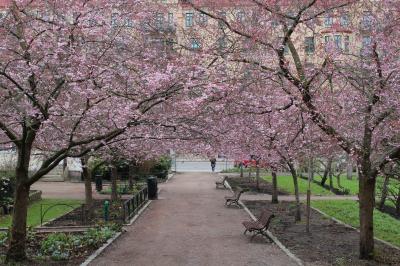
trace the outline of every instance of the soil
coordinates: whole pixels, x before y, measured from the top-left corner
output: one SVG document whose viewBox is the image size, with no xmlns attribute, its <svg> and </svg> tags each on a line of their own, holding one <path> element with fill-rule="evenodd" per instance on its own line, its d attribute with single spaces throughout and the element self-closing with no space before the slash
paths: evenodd
<svg viewBox="0 0 400 266">
<path fill-rule="evenodd" d="M 296 223 L 294 217 L 295 206 L 293 202 L 282 202 L 278 204 L 272 204 L 268 201 L 245 201 L 244 204 L 257 216 L 263 208 L 271 210 L 277 216 L 272 222 L 269 229 L 287 248 L 308 265 L 349 265 L 353 266 L 386 265 L 400 265 L 400 250 L 392 248 L 380 242 L 375 241 L 375 261 L 364 261 L 358 259 L 359 243 L 359 233 L 355 230 L 341 225 L 313 210 L 311 214 L 311 233 L 307 234 L 304 221 Z M 302 215 L 305 213 L 305 206 L 303 205 Z"/>
<path fill-rule="evenodd" d="M 87 257 L 91 255 L 98 247 L 96 246 L 85 246 L 75 249 L 71 251 L 71 256 L 68 260 L 58 261 L 53 260 L 48 257 L 37 257 L 40 253 L 41 245 L 42 240 L 49 234 L 47 233 L 37 233 L 27 238 L 27 249 L 26 249 L 28 260 L 25 262 L 18 264 L 22 266 L 27 265 L 31 266 L 54 265 L 64 265 L 68 266 L 79 265 L 85 261 Z M 0 265 L 2 262 L 2 257 L 5 256 L 7 250 L 7 246 L 0 246 Z M 37 259 L 31 259 L 36 257 Z M 75 234 L 80 234 L 78 233 L 72 233 Z"/>
<path fill-rule="evenodd" d="M 259 184 L 259 190 L 257 190 L 257 186 L 256 181 L 254 178 L 242 177 L 230 177 L 227 179 L 230 185 L 234 188 L 238 186 L 251 192 L 259 193 L 272 194 L 273 188 L 272 184 L 262 179 L 260 179 Z M 278 195 L 288 195 L 288 193 L 281 191 L 278 190 Z"/>
<path fill-rule="evenodd" d="M 100 222 L 104 222 L 104 200 L 94 200 L 92 209 L 94 209 L 92 218 L 90 220 L 87 216 L 84 209 L 84 205 L 83 205 L 64 215 L 59 217 L 56 219 L 44 225 L 47 227 L 64 226 L 75 226 L 92 225 L 96 224 Z M 122 208 L 122 202 L 118 201 L 118 202 L 110 204 L 110 208 L 109 221 L 117 223 L 123 223 L 124 221 L 123 213 Z"/>
</svg>

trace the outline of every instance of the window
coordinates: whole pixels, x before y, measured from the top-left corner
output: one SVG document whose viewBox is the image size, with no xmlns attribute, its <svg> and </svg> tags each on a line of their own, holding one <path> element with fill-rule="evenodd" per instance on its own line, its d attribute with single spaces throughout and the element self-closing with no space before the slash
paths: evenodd
<svg viewBox="0 0 400 266">
<path fill-rule="evenodd" d="M 169 26 L 173 26 L 174 24 L 174 14 L 170 12 L 168 14 L 168 24 Z"/>
<path fill-rule="evenodd" d="M 331 36 L 326 36 L 324 37 L 325 47 L 325 51 L 328 51 L 331 40 Z"/>
<path fill-rule="evenodd" d="M 340 25 L 343 27 L 348 27 L 349 25 L 349 14 L 345 13 L 341 15 L 340 21 Z"/>
<path fill-rule="evenodd" d="M 345 36 L 344 39 L 344 52 L 348 53 L 350 50 L 350 38 L 349 36 Z"/>
<path fill-rule="evenodd" d="M 342 36 L 340 35 L 334 35 L 334 41 L 336 50 L 337 49 L 342 49 Z"/>
<path fill-rule="evenodd" d="M 236 18 L 238 22 L 242 23 L 244 20 L 245 15 L 244 11 L 238 11 L 236 15 Z"/>
<path fill-rule="evenodd" d="M 364 36 L 362 40 L 362 42 L 361 55 L 365 56 L 369 55 L 372 51 L 371 50 L 372 39 L 371 36 Z"/>
<path fill-rule="evenodd" d="M 131 18 L 127 17 L 126 19 L 125 17 L 125 24 L 124 22 L 125 27 L 132 28 L 133 26 L 133 20 Z"/>
<path fill-rule="evenodd" d="M 305 51 L 307 54 L 311 54 L 315 52 L 315 44 L 314 37 L 306 37 L 305 40 Z"/>
<path fill-rule="evenodd" d="M 226 20 L 226 12 L 219 12 L 219 17 L 222 19 Z M 218 23 L 220 28 L 224 28 L 226 26 L 224 22 L 225 21 L 219 20 L 218 19 Z"/>
<path fill-rule="evenodd" d="M 333 23 L 333 18 L 332 14 L 328 13 L 330 14 L 326 14 L 324 21 L 325 28 L 326 27 L 332 27 Z"/>
<path fill-rule="evenodd" d="M 157 29 L 162 29 L 164 22 L 164 15 L 161 13 L 157 13 L 156 16 L 156 21 L 155 25 Z"/>
<path fill-rule="evenodd" d="M 113 13 L 111 16 L 111 26 L 113 27 L 117 27 L 118 25 L 118 18 L 119 14 L 117 13 Z"/>
<path fill-rule="evenodd" d="M 283 48 L 284 50 L 284 54 L 288 54 L 289 52 L 289 48 L 287 42 Z M 281 48 L 283 44 L 284 38 L 279 38 L 280 44 L 280 48 Z"/>
<path fill-rule="evenodd" d="M 225 36 L 223 36 L 219 38 L 218 41 L 218 48 L 221 49 L 225 49 L 227 46 L 226 40 Z"/>
<path fill-rule="evenodd" d="M 190 40 L 190 45 L 191 49 L 196 50 L 200 49 L 201 47 L 201 45 L 198 39 L 193 38 L 193 39 Z"/>
<path fill-rule="evenodd" d="M 373 22 L 373 18 L 371 12 L 367 11 L 369 12 L 364 12 L 362 20 L 361 25 L 363 29 L 370 29 L 372 26 Z"/>
<path fill-rule="evenodd" d="M 363 39 L 363 43 L 362 41 L 363 47 L 367 48 L 371 46 L 371 44 L 372 40 L 370 36 L 364 36 Z"/>
<path fill-rule="evenodd" d="M 166 41 L 166 45 L 168 50 L 173 50 L 174 48 L 174 39 L 170 38 L 169 37 Z"/>
<path fill-rule="evenodd" d="M 198 21 L 199 25 L 203 25 L 201 26 L 207 25 L 208 20 L 208 16 L 206 14 L 200 13 L 199 13 L 198 17 Z"/>
<path fill-rule="evenodd" d="M 193 13 L 191 12 L 189 12 L 185 14 L 185 26 L 188 27 L 192 27 L 194 25 L 193 20 Z"/>
<path fill-rule="evenodd" d="M 271 25 L 274 29 L 275 28 L 279 26 L 279 24 L 278 20 L 274 19 L 272 19 L 271 21 Z"/>
</svg>

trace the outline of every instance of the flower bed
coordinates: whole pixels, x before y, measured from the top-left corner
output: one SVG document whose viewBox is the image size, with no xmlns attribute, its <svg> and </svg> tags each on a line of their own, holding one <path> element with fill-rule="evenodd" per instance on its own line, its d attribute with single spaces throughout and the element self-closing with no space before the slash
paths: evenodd
<svg viewBox="0 0 400 266">
<path fill-rule="evenodd" d="M 105 242 L 121 230 L 120 226 L 113 224 L 106 224 L 108 225 L 97 226 L 88 230 L 84 233 L 35 233 L 31 231 L 28 232 L 27 245 L 27 250 L 28 260 L 24 265 L 60 265 L 61 263 L 64 265 L 78 265 L 81 263 Z M 7 246 L 7 234 L 0 232 L 0 264 L 4 262 Z"/>
</svg>

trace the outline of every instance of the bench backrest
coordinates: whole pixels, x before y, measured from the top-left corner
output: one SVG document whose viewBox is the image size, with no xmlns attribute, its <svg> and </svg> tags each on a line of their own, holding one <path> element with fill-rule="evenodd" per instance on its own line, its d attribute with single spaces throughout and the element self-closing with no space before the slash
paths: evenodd
<svg viewBox="0 0 400 266">
<path fill-rule="evenodd" d="M 241 195 L 244 191 L 243 189 L 238 187 L 235 191 L 234 193 L 234 197 L 235 199 L 239 199 Z"/>
<path fill-rule="evenodd" d="M 271 221 L 275 216 L 273 213 L 268 210 L 263 210 L 265 211 L 262 211 L 258 219 L 258 223 L 259 221 L 263 226 L 264 228 L 268 228 Z"/>
</svg>

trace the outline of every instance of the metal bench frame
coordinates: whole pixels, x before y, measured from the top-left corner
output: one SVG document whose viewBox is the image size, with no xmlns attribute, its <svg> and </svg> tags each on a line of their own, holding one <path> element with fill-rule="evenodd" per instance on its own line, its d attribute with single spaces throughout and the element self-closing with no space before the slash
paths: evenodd
<svg viewBox="0 0 400 266">
<path fill-rule="evenodd" d="M 216 186 L 216 188 L 220 188 L 218 187 L 223 186 L 224 188 L 228 188 L 227 187 L 225 183 L 226 180 L 227 182 L 228 176 L 224 176 L 223 180 L 221 181 L 217 181 L 215 182 Z"/>
<path fill-rule="evenodd" d="M 242 223 L 244 225 L 245 229 L 244 233 L 242 234 L 246 235 L 247 232 L 253 233 L 253 234 L 250 240 L 251 241 L 255 236 L 260 235 L 264 236 L 270 240 L 272 243 L 273 241 L 269 235 L 267 234 L 269 226 L 271 222 L 271 220 L 276 216 L 268 210 L 263 210 L 265 211 L 262 211 L 259 217 L 256 221 L 246 221 Z"/>
<path fill-rule="evenodd" d="M 246 191 L 245 190 L 241 188 L 238 187 L 235 191 L 233 196 L 226 196 L 225 199 L 226 202 L 225 203 L 226 206 L 230 206 L 232 205 L 236 206 L 240 208 L 239 201 L 241 194 Z"/>
</svg>

